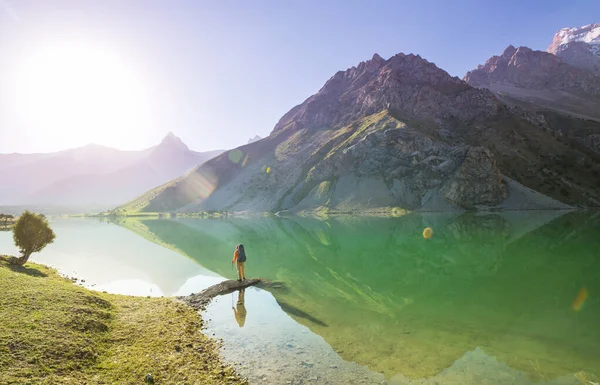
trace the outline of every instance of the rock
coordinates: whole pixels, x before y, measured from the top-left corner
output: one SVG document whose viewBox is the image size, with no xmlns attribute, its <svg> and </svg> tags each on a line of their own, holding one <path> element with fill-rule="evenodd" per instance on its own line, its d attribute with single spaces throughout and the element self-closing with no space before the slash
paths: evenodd
<svg viewBox="0 0 600 385">
<path fill-rule="evenodd" d="M 155 384 L 155 381 L 153 376 L 151 375 L 153 374 L 147 374 L 145 377 L 144 382 L 149 385 Z"/>
<path fill-rule="evenodd" d="M 561 58 L 570 65 L 580 68 L 590 70 L 600 75 L 600 23 L 597 23 L 578 28 L 564 28 L 556 33 L 547 51 Z"/>
<path fill-rule="evenodd" d="M 204 310 L 214 296 L 228 294 L 234 291 L 257 285 L 263 281 L 263 280 L 259 278 L 249 279 L 241 282 L 232 280 L 227 280 L 212 286 L 198 293 L 187 296 L 178 297 L 178 299 L 182 300 L 192 307 L 197 310 Z"/>
<path fill-rule="evenodd" d="M 496 205 L 502 202 L 508 195 L 508 191 L 497 166 L 493 155 L 488 149 L 481 147 L 468 149 L 464 160 L 451 180 L 443 186 L 441 192 L 443 197 L 448 201 L 462 208 L 471 209 L 476 205 Z"/>
</svg>

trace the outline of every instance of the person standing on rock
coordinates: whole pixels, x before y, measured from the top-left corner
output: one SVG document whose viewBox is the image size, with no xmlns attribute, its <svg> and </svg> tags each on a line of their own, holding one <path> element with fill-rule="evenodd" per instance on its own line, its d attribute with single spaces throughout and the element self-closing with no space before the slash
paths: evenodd
<svg viewBox="0 0 600 385">
<path fill-rule="evenodd" d="M 245 268 L 246 256 L 243 244 L 239 244 L 236 248 L 233 258 L 232 263 L 237 263 L 238 279 L 239 283 L 240 282 L 246 279 L 245 276 Z"/>
</svg>

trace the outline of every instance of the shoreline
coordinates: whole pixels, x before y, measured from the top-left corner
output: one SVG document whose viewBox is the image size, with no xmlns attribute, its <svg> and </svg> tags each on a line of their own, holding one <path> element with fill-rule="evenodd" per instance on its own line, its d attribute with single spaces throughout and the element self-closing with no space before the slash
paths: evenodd
<svg viewBox="0 0 600 385">
<path fill-rule="evenodd" d="M 522 211 L 533 212 L 561 211 L 568 212 L 600 212 L 600 207 L 565 207 L 543 208 L 516 208 L 494 207 L 480 207 L 474 209 L 441 210 L 425 209 L 409 210 L 397 207 L 384 207 L 380 208 L 351 210 L 342 210 L 323 208 L 318 208 L 311 210 L 290 211 L 286 210 L 276 211 L 240 211 L 230 212 L 226 211 L 210 212 L 179 212 L 175 213 L 165 212 L 136 212 L 115 214 L 111 213 L 91 213 L 52 215 L 48 217 L 54 219 L 94 218 L 111 220 L 132 218 L 133 219 L 218 219 L 241 218 L 272 217 L 284 218 L 289 217 L 310 217 L 317 218 L 340 217 L 371 217 L 394 218 L 412 214 L 463 214 L 467 213 L 486 214 L 493 214 Z"/>
<path fill-rule="evenodd" d="M 231 366 L 226 365 L 219 352 L 220 343 L 203 333 L 204 321 L 201 315 L 182 301 L 167 297 L 138 297 L 104 293 L 77 285 L 53 268 L 35 263 L 28 263 L 23 267 L 12 266 L 0 261 L 0 289 L 3 293 L 0 302 L 0 347 L 0 359 L 3 369 L 0 373 L 0 383 L 13 383 L 46 381 L 63 384 L 96 384 L 107 383 L 140 384 L 150 375 L 155 383 L 248 384 Z"/>
</svg>

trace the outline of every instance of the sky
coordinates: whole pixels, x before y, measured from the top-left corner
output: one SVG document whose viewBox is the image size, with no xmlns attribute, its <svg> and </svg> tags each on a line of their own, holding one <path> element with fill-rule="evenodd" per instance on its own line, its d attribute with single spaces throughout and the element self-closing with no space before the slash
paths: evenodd
<svg viewBox="0 0 600 385">
<path fill-rule="evenodd" d="M 155 145 L 170 131 L 178 136 L 191 148 L 198 151 L 233 148 L 246 143 L 253 135 L 267 136 L 282 115 L 314 93 L 334 74 L 369 59 L 376 52 L 386 59 L 399 52 L 419 54 L 455 76 L 461 76 L 511 44 L 545 50 L 558 29 L 600 22 L 600 1 L 507 0 L 503 1 L 461 0 L 380 1 L 328 0 L 245 1 L 61 0 L 0 0 L 0 153 L 51 152 L 93 143 L 128 150 L 142 149 Z"/>
</svg>

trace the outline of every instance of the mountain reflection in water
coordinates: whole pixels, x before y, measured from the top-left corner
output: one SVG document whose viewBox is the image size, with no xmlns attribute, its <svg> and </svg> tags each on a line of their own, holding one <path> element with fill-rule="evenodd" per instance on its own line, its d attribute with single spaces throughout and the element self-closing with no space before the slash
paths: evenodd
<svg viewBox="0 0 600 385">
<path fill-rule="evenodd" d="M 598 302 L 600 261 L 600 219 L 597 213 L 532 212 L 508 212 L 483 214 L 411 214 L 394 219 L 379 218 L 336 217 L 322 221 L 302 217 L 211 220 L 190 219 L 123 221 L 122 225 L 192 258 L 204 267 L 225 277 L 235 278 L 228 261 L 234 245 L 243 243 L 248 250 L 247 275 L 284 282 L 285 289 L 267 288 L 291 317 L 322 337 L 344 358 L 383 373 L 389 378 L 396 376 L 408 379 L 426 378 L 438 375 L 467 356 L 483 352 L 534 380 L 549 380 L 581 372 L 592 378 L 600 373 L 600 307 Z M 590 294 L 579 312 L 573 311 L 572 304 L 582 287 Z M 425 239 L 422 234 L 425 227 L 433 228 L 432 239 Z"/>
</svg>

